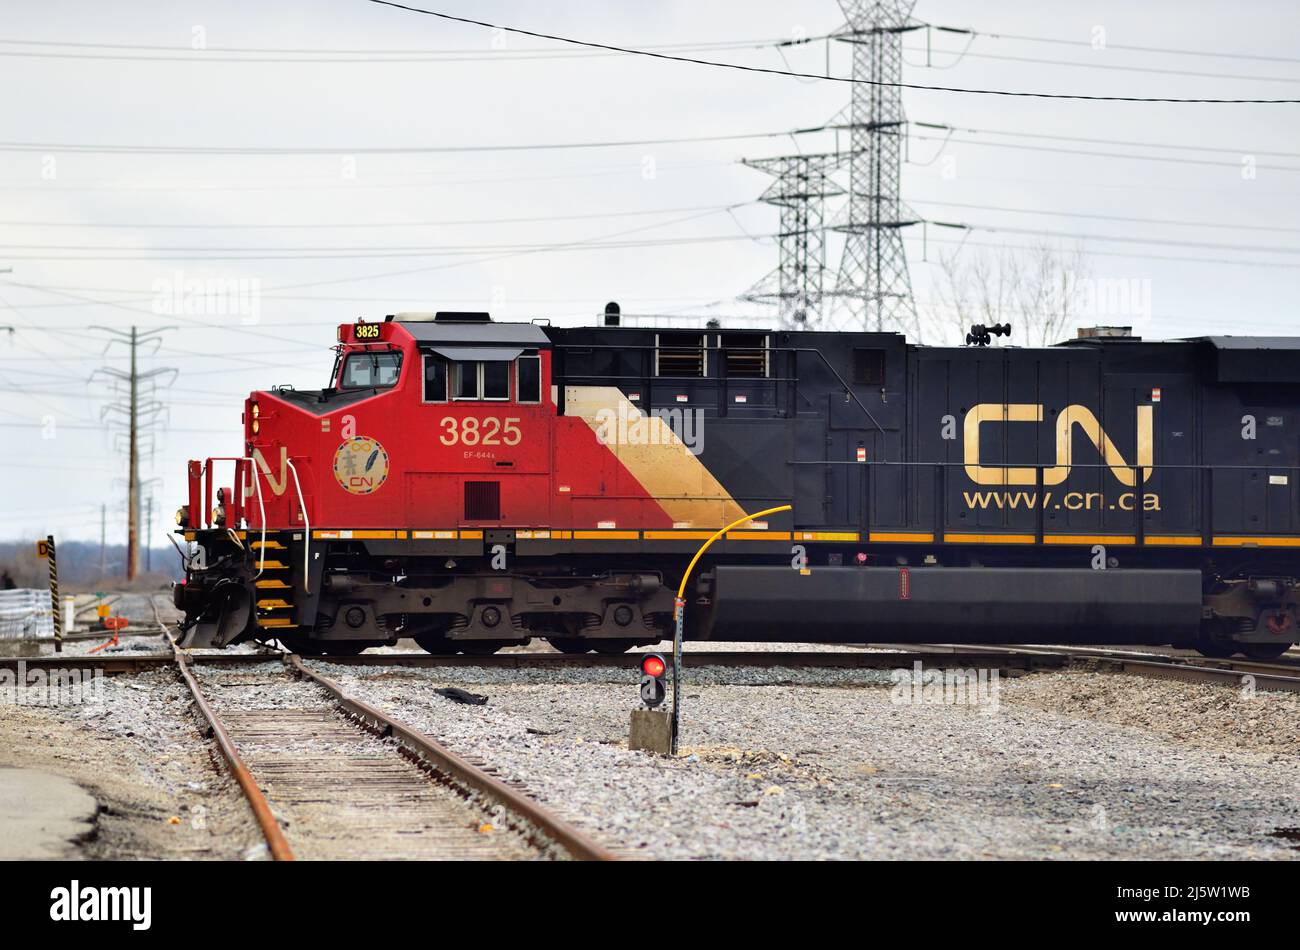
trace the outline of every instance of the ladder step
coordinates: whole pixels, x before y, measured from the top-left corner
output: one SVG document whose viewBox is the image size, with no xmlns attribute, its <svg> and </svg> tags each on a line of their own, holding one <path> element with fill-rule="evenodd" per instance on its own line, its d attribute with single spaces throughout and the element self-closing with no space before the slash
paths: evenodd
<svg viewBox="0 0 1300 950">
<path fill-rule="evenodd" d="M 257 601 L 257 608 L 260 610 L 270 610 L 291 609 L 293 605 L 285 600 L 273 598 L 262 599 Z"/>
<path fill-rule="evenodd" d="M 268 550 L 284 550 L 285 546 L 279 542 L 274 540 L 269 540 L 265 542 L 259 540 L 252 543 L 251 547 L 255 549 L 260 549 L 264 548 Z"/>
<path fill-rule="evenodd" d="M 273 560 L 267 560 L 263 562 L 259 560 L 256 562 L 262 570 L 284 570 L 288 568 L 288 566 L 279 561 Z"/>
<path fill-rule="evenodd" d="M 296 628 L 298 625 L 288 618 L 268 618 L 266 619 L 259 619 L 258 626 L 264 628 Z"/>
<path fill-rule="evenodd" d="M 289 589 L 289 585 L 282 580 L 274 579 L 256 580 L 255 586 L 260 589 Z"/>
</svg>

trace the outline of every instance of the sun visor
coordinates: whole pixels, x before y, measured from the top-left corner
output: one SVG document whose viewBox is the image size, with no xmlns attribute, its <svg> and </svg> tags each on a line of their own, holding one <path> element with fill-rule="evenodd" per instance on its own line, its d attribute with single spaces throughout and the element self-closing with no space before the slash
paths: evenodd
<svg viewBox="0 0 1300 950">
<path fill-rule="evenodd" d="M 488 362 L 497 361 L 514 361 L 523 351 L 523 347 L 480 347 L 458 346 L 433 346 L 420 349 L 433 352 L 451 361 L 463 362 L 478 361 Z"/>
</svg>

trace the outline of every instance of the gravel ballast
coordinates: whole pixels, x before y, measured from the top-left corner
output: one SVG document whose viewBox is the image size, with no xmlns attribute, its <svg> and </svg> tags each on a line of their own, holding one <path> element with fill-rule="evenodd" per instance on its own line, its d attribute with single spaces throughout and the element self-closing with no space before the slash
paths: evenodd
<svg viewBox="0 0 1300 950">
<path fill-rule="evenodd" d="M 1293 697 L 1262 693 L 1236 706 L 1203 708 L 1206 689 L 1236 698 L 1234 689 L 1167 683 L 1111 674 L 1057 673 L 1002 680 L 997 707 L 897 704 L 887 672 L 847 670 L 690 670 L 680 759 L 673 760 L 627 751 L 625 739 L 637 689 L 630 673 L 617 670 L 392 669 L 338 666 L 319 660 L 312 664 L 356 695 L 460 751 L 490 761 L 505 776 L 522 780 L 539 799 L 622 854 L 658 858 L 1279 858 L 1300 856 L 1276 831 L 1300 825 L 1300 764 L 1271 737 L 1300 734 L 1300 709 Z M 489 695 L 486 706 L 464 706 L 432 693 L 447 685 Z M 1255 740 L 1223 730 L 1223 716 L 1271 723 Z M 1080 705 L 1082 697 L 1100 691 L 1110 697 L 1102 709 Z M 1222 742 L 1187 741 L 1202 729 L 1222 732 Z"/>
</svg>

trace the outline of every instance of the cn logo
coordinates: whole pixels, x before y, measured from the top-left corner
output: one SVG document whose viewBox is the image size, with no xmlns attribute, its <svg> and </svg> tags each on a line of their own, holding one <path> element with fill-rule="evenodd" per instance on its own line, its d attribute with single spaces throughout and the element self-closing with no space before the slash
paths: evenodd
<svg viewBox="0 0 1300 950">
<path fill-rule="evenodd" d="M 1061 412 L 1056 421 L 1056 440 L 1055 465 L 1043 470 L 1043 485 L 1050 486 L 1061 484 L 1069 477 L 1073 461 L 1072 454 L 1073 430 L 1077 426 L 1097 450 L 1103 462 L 1119 482 L 1129 488 L 1137 485 L 1137 468 L 1141 469 L 1143 482 L 1149 480 L 1153 467 L 1153 406 L 1137 406 L 1136 415 L 1137 444 L 1134 462 L 1131 466 L 1102 428 L 1092 411 L 1081 405 L 1069 405 Z M 1042 422 L 1044 411 L 1042 404 L 989 404 L 978 404 L 969 409 L 964 422 L 964 467 L 969 478 L 979 485 L 1034 485 L 1036 480 L 1035 468 L 986 466 L 979 463 L 980 425 Z"/>
</svg>

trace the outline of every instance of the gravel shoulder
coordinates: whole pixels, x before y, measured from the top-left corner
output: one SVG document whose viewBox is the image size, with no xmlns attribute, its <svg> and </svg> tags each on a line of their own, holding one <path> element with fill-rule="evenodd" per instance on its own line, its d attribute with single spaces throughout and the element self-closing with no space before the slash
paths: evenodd
<svg viewBox="0 0 1300 950">
<path fill-rule="evenodd" d="M 238 788 L 214 762 L 215 749 L 201 732 L 188 706 L 188 692 L 171 671 L 154 671 L 138 675 L 102 678 L 99 698 L 83 697 L 86 702 L 50 704 L 51 694 L 45 689 L 25 688 L 20 704 L 6 704 L 0 711 L 0 765 L 38 768 L 73 780 L 95 798 L 98 806 L 92 832 L 73 855 L 87 859 L 233 859 L 266 857 L 265 847 Z"/>
</svg>

